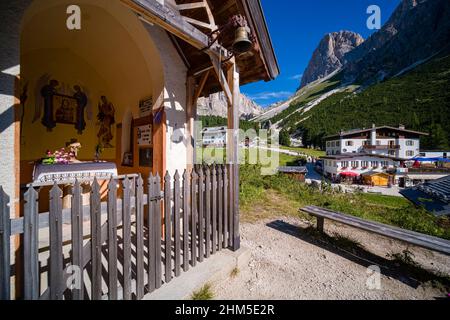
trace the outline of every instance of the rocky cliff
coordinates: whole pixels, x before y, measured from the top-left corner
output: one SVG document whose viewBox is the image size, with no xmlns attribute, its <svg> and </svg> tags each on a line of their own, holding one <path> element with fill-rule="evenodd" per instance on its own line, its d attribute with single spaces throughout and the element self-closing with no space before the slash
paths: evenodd
<svg viewBox="0 0 450 320">
<path fill-rule="evenodd" d="M 378 81 L 384 80 L 413 67 L 444 51 L 449 52 L 450 36 L 450 0 L 403 0 L 394 12 L 386 24 L 363 43 L 345 56 L 347 63 L 343 69 L 344 79 L 350 82 L 355 82 L 363 84 L 368 84 Z"/>
<path fill-rule="evenodd" d="M 220 93 L 213 94 L 206 98 L 198 98 L 197 108 L 199 116 L 204 116 L 208 115 L 213 116 L 227 117 L 227 102 L 224 95 L 221 91 Z M 243 94 L 241 94 L 241 102 L 239 108 L 240 119 L 248 120 L 260 115 L 263 111 L 262 107 L 257 104 L 252 100 Z"/>
<path fill-rule="evenodd" d="M 364 39 L 359 34 L 349 31 L 341 31 L 327 34 L 320 42 L 311 59 L 308 66 L 304 72 L 301 83 L 302 88 L 310 83 L 323 78 L 342 67 L 345 62 L 345 55 L 363 43 Z"/>
</svg>

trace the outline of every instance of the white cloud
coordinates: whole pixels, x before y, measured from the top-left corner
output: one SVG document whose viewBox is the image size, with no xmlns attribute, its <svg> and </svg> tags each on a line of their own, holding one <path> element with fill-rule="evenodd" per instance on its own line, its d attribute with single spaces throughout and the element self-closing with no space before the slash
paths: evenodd
<svg viewBox="0 0 450 320">
<path fill-rule="evenodd" d="M 298 74 L 294 75 L 288 78 L 291 80 L 301 80 L 301 79 L 303 75 L 304 74 Z"/>
<path fill-rule="evenodd" d="M 264 92 L 256 94 L 250 96 L 251 99 L 256 100 L 261 100 L 278 99 L 282 99 L 290 97 L 293 93 L 288 91 L 281 91 L 277 92 Z"/>
</svg>

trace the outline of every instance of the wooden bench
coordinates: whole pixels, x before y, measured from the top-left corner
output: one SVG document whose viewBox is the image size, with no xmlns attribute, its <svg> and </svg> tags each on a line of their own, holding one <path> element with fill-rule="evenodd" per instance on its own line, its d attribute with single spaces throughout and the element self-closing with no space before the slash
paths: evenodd
<svg viewBox="0 0 450 320">
<path fill-rule="evenodd" d="M 299 209 L 317 218 L 317 227 L 320 232 L 324 232 L 324 220 L 328 219 L 360 229 L 378 234 L 390 238 L 395 239 L 424 248 L 428 249 L 448 255 L 450 255 L 450 241 L 444 239 L 423 234 L 376 222 L 366 220 L 353 216 L 337 212 L 314 206 L 309 206 Z"/>
</svg>

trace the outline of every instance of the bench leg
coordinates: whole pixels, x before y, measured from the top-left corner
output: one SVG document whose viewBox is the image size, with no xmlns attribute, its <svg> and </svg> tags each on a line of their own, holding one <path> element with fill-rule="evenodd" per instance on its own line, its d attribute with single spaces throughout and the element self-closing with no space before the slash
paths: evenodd
<svg viewBox="0 0 450 320">
<path fill-rule="evenodd" d="M 323 233 L 324 231 L 324 218 L 322 217 L 317 217 L 317 228 L 319 232 Z"/>
</svg>

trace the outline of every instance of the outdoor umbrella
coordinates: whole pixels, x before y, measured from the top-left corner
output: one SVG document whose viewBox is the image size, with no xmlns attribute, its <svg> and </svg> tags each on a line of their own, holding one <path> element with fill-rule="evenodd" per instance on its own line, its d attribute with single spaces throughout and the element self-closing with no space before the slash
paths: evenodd
<svg viewBox="0 0 450 320">
<path fill-rule="evenodd" d="M 359 174 L 354 172 L 343 172 L 339 175 L 349 177 L 355 177 L 359 176 Z"/>
</svg>

